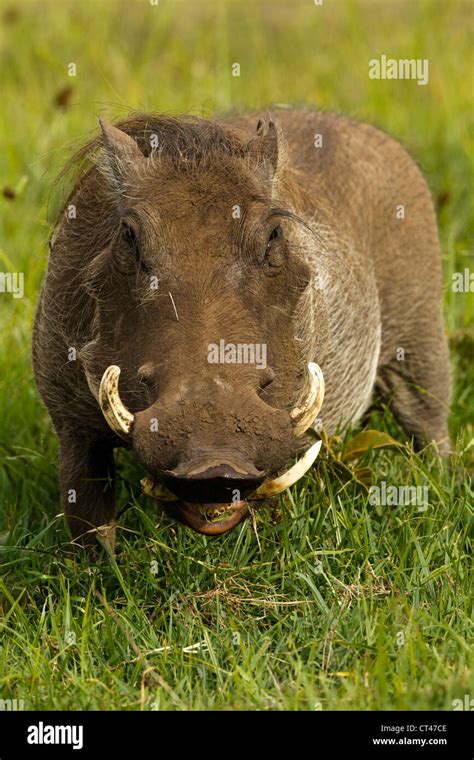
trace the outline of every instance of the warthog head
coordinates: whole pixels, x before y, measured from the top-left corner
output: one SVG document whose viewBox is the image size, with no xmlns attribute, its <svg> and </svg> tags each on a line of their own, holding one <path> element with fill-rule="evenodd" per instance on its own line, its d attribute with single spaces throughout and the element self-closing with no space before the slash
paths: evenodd
<svg viewBox="0 0 474 760">
<path fill-rule="evenodd" d="M 126 132 L 102 122 L 102 146 L 96 159 L 103 187 L 106 218 L 102 214 L 101 230 L 108 229 L 102 249 L 87 265 L 87 290 L 95 301 L 94 336 L 81 354 L 91 389 L 110 428 L 126 442 L 148 473 L 143 490 L 165 501 L 169 512 L 200 533 L 217 534 L 230 530 L 246 514 L 248 502 L 273 496 L 301 477 L 315 459 L 320 443 L 314 444 L 290 470 L 278 475 L 305 445 L 303 436 L 321 408 L 324 390 L 322 374 L 299 336 L 302 302 L 312 274 L 301 253 L 300 223 L 294 208 L 278 199 L 287 196 L 289 178 L 285 170 L 281 136 L 273 123 L 258 123 L 256 135 L 246 140 L 216 125 L 174 126 L 173 136 L 168 135 L 165 126 L 159 134 L 147 133 L 151 148 L 147 150 Z"/>
</svg>

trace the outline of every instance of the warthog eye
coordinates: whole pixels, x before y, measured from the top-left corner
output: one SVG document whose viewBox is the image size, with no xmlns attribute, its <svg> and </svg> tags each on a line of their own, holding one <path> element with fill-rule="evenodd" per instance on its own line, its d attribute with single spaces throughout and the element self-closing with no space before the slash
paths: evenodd
<svg viewBox="0 0 474 760">
<path fill-rule="evenodd" d="M 134 248 L 137 244 L 137 241 L 135 232 L 131 226 L 125 222 L 122 222 L 121 230 L 121 234 L 122 240 Z"/>
<path fill-rule="evenodd" d="M 283 235 L 282 229 L 280 225 L 278 225 L 278 226 L 274 228 L 270 234 L 267 245 L 267 248 L 271 246 L 272 242 L 276 240 L 281 239 Z"/>
<path fill-rule="evenodd" d="M 141 255 L 138 237 L 138 232 L 133 223 L 125 219 L 122 219 L 118 235 L 114 249 L 114 258 L 116 266 L 120 272 L 127 274 L 131 274 L 136 270 L 137 264 L 142 269 L 146 269 L 141 260 Z"/>
<path fill-rule="evenodd" d="M 284 239 L 283 238 L 283 232 L 281 226 L 277 225 L 271 232 L 269 236 L 263 260 L 263 265 L 264 271 L 267 275 L 274 276 L 278 274 L 285 262 L 285 256 L 283 246 L 275 244 Z"/>
</svg>

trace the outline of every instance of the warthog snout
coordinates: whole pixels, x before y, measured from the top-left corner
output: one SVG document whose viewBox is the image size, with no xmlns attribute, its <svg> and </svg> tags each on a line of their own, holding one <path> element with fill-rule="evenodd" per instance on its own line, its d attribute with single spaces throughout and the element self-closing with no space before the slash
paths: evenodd
<svg viewBox="0 0 474 760">
<path fill-rule="evenodd" d="M 274 475 L 285 466 L 295 449 L 295 440 L 303 435 L 316 416 L 321 406 L 324 393 L 324 381 L 319 367 L 312 363 L 309 367 L 309 388 L 300 405 L 291 411 L 273 408 L 262 400 L 256 391 L 231 395 L 217 389 L 212 397 L 199 400 L 192 393 L 182 394 L 179 389 L 162 395 L 147 409 L 132 414 L 121 400 L 118 387 L 120 368 L 112 364 L 104 373 L 100 387 L 99 402 L 104 416 L 112 429 L 129 442 L 136 456 L 152 477 L 143 481 L 145 492 L 165 502 L 170 513 L 197 531 L 211 535 L 225 532 L 235 526 L 248 512 L 248 502 L 260 503 L 264 499 L 276 495 L 300 478 L 312 464 L 319 451 L 319 443 L 312 446 L 299 462 L 278 478 Z"/>
</svg>

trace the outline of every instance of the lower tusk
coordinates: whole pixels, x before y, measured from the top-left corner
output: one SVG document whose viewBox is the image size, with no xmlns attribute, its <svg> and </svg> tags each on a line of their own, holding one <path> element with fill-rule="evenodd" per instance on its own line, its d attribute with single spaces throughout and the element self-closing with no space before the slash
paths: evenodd
<svg viewBox="0 0 474 760">
<path fill-rule="evenodd" d="M 252 498 L 262 499 L 274 497 L 288 488 L 298 481 L 309 469 L 317 458 L 323 441 L 318 441 L 310 447 L 299 461 L 284 474 L 275 479 L 264 482 L 255 492 Z"/>
<path fill-rule="evenodd" d="M 302 403 L 297 407 L 291 411 L 290 416 L 295 427 L 295 435 L 300 438 L 315 420 L 322 406 L 324 398 L 325 387 L 323 374 L 319 366 L 313 362 L 308 363 L 308 369 L 310 376 L 310 389 Z"/>
<path fill-rule="evenodd" d="M 161 483 L 155 483 L 150 479 L 146 477 L 141 480 L 142 491 L 146 495 L 161 501 L 178 501 L 179 499 L 173 494 Z"/>
<path fill-rule="evenodd" d="M 113 431 L 123 439 L 129 440 L 134 420 L 134 416 L 124 405 L 120 397 L 118 389 L 118 382 L 121 370 L 117 365 L 110 365 L 105 371 L 102 377 L 99 390 L 99 404 L 103 414 L 107 422 Z"/>
</svg>

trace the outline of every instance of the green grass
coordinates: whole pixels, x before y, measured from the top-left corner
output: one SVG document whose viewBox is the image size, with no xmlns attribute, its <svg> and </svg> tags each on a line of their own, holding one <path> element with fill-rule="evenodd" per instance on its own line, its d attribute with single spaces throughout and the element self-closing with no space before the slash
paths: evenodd
<svg viewBox="0 0 474 760">
<path fill-rule="evenodd" d="M 0 198 L 0 271 L 25 272 L 25 298 L 0 293 L 0 699 L 22 699 L 26 709 L 452 709 L 452 701 L 472 693 L 472 583 L 469 538 L 472 503 L 468 474 L 472 449 L 473 295 L 452 292 L 451 274 L 470 266 L 468 235 L 474 220 L 469 196 L 473 175 L 468 136 L 472 123 L 472 90 L 468 66 L 473 23 L 471 2 L 327 2 L 317 8 L 308 0 L 260 2 L 160 2 L 156 8 L 145 3 L 22 2 L 15 14 L 2 2 L 0 29 L 3 116 L 0 128 L 0 183 L 16 190 L 16 199 Z M 139 491 L 140 468 L 120 453 L 120 507 L 129 506 L 120 519 L 117 559 L 91 566 L 72 555 L 60 512 L 56 475 L 57 444 L 48 417 L 34 389 L 29 355 L 32 318 L 46 259 L 50 223 L 63 191 L 52 180 L 72 148 L 97 128 L 97 115 L 115 118 L 134 108 L 209 115 L 231 108 L 259 108 L 273 103 L 297 103 L 345 112 L 376 124 L 399 138 L 423 167 L 437 204 L 445 270 L 445 316 L 451 344 L 454 385 L 451 428 L 457 451 L 451 468 L 430 456 L 416 457 L 407 447 L 365 454 L 356 466 L 368 468 L 374 482 L 429 486 L 430 508 L 372 506 L 353 472 L 326 455 L 303 483 L 282 498 L 279 514 L 260 514 L 223 539 L 207 539 L 169 521 Z M 368 59 L 381 56 L 429 58 L 431 83 L 372 81 L 367 78 Z M 375 406 L 369 426 L 405 440 L 387 409 Z M 65 110 L 55 105 L 55 96 L 71 85 L 71 106 Z M 241 78 L 230 76 L 233 62 L 241 63 Z M 67 77 L 67 64 L 77 64 L 77 78 Z"/>
</svg>

